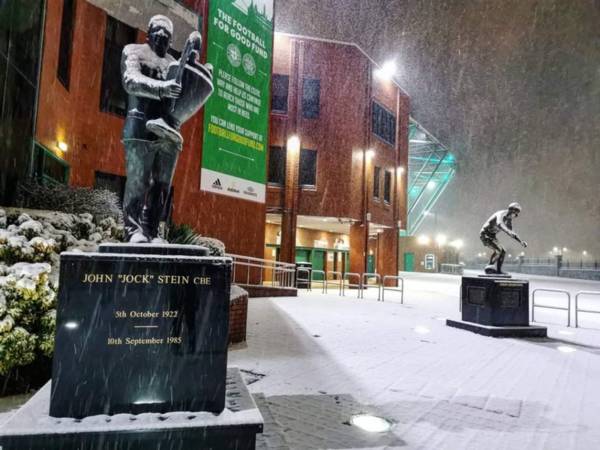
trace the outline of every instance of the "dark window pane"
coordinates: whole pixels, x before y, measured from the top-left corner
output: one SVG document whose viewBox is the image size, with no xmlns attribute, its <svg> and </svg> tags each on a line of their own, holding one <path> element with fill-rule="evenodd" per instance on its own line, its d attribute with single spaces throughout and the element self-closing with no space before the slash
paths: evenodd
<svg viewBox="0 0 600 450">
<path fill-rule="evenodd" d="M 124 45 L 136 42 L 136 30 L 112 17 L 108 16 L 106 29 L 104 53 L 102 73 L 102 82 L 100 104 L 101 111 L 109 112 L 123 116 L 126 116 L 127 106 L 127 95 L 122 85 L 121 79 L 120 68 L 121 55 Z"/>
<path fill-rule="evenodd" d="M 42 146 L 36 143 L 35 145 L 34 160 L 34 177 L 43 182 L 60 183 L 65 184 L 68 182 L 69 174 L 69 167 L 67 163 L 53 154 Z"/>
<path fill-rule="evenodd" d="M 288 106 L 288 98 L 289 76 L 277 74 L 273 74 L 272 79 L 272 96 L 271 107 L 272 111 L 286 113 Z"/>
<path fill-rule="evenodd" d="M 380 171 L 381 171 L 380 167 L 374 167 L 373 186 L 373 197 L 378 199 L 380 196 Z"/>
<path fill-rule="evenodd" d="M 41 24 L 42 22 L 43 2 L 39 0 L 20 0 L 18 1 L 12 1 L 12 16 L 10 36 L 9 57 L 11 64 L 17 67 L 20 72 L 32 85 L 37 86 L 37 81 L 38 63 L 40 55 L 40 45 L 42 28 Z M 0 0 L 0 4 L 4 3 Z"/>
<path fill-rule="evenodd" d="M 392 145 L 395 145 L 396 126 L 396 120 L 395 115 L 376 102 L 372 101 L 372 132 L 377 136 L 386 142 Z"/>
<path fill-rule="evenodd" d="M 300 185 L 309 186 L 316 186 L 316 176 L 317 154 L 316 150 L 301 149 L 300 158 Z"/>
<path fill-rule="evenodd" d="M 384 201 L 388 203 L 392 202 L 391 201 L 391 183 L 392 173 L 389 171 L 385 171 L 384 180 Z"/>
<path fill-rule="evenodd" d="M 303 82 L 303 90 L 302 103 L 303 117 L 311 119 L 319 117 L 320 107 L 320 80 L 307 78 Z"/>
<path fill-rule="evenodd" d="M 119 199 L 122 203 L 124 194 L 126 179 L 126 177 L 114 174 L 97 171 L 95 173 L 95 179 L 94 188 L 99 189 L 103 189 L 111 191 L 115 193 L 119 196 Z"/>
<path fill-rule="evenodd" d="M 279 185 L 285 185 L 285 175 L 286 155 L 285 150 L 280 147 L 270 147 L 269 159 L 268 182 Z"/>
<path fill-rule="evenodd" d="M 62 84 L 68 89 L 69 87 L 72 49 L 73 35 L 73 28 L 75 12 L 75 0 L 64 0 L 61 27 L 58 65 L 57 70 L 57 77 Z"/>
</svg>

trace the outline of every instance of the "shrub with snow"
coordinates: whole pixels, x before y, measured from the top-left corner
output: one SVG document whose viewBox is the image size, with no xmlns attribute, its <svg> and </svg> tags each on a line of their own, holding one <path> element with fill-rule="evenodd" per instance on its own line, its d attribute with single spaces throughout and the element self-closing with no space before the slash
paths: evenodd
<svg viewBox="0 0 600 450">
<path fill-rule="evenodd" d="M 13 368 L 30 364 L 40 355 L 51 356 L 53 349 L 56 309 L 56 287 L 49 282 L 51 267 L 48 263 L 18 263 L 10 266 L 0 265 L 0 375 L 5 375 Z"/>
</svg>

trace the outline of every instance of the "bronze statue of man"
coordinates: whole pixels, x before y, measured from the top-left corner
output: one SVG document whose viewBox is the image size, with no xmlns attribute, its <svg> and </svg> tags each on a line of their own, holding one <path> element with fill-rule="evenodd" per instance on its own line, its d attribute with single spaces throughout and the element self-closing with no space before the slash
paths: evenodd
<svg viewBox="0 0 600 450">
<path fill-rule="evenodd" d="M 132 44 L 125 46 L 122 54 L 121 67 L 122 83 L 128 95 L 128 110 L 122 137 L 125 149 L 127 179 L 123 203 L 126 240 L 132 243 L 164 242 L 158 235 L 160 221 L 166 219 L 171 185 L 178 157 L 183 145 L 183 139 L 179 131 L 180 126 L 201 108 L 213 91 L 211 66 L 200 64 L 201 35 L 193 31 L 187 41 L 180 60 L 176 61 L 168 52 L 172 41 L 173 25 L 170 19 L 162 15 L 156 15 L 151 18 L 148 25 L 147 42 L 143 44 Z"/>
<path fill-rule="evenodd" d="M 502 267 L 506 252 L 500 243 L 497 238 L 497 233 L 502 231 L 518 242 L 524 247 L 527 247 L 527 243 L 520 238 L 512 229 L 512 220 L 520 215 L 521 207 L 518 203 L 511 203 L 506 210 L 501 210 L 494 213 L 484 224 L 480 232 L 480 238 L 485 247 L 489 248 L 492 252 L 489 262 L 485 269 L 485 274 L 490 274 L 507 275 L 502 271 Z"/>
</svg>

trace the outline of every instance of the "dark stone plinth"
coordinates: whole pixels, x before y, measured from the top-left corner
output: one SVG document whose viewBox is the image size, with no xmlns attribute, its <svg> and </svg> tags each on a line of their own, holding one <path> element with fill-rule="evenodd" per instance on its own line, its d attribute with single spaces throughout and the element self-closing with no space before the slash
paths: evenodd
<svg viewBox="0 0 600 450">
<path fill-rule="evenodd" d="M 122 450 L 145 450 L 152 449 L 171 450 L 222 449 L 250 450 L 255 448 L 256 434 L 263 431 L 263 419 L 244 383 L 237 368 L 229 368 L 227 372 L 226 409 L 218 415 L 208 412 L 194 412 L 148 413 L 136 415 L 122 414 L 112 416 L 100 415 L 78 419 L 53 418 L 47 414 L 50 398 L 50 383 L 47 384 L 6 422 L 0 428 L 0 449 L 5 450 L 95 450 L 101 449 Z M 198 383 L 191 376 L 189 384 Z"/>
<path fill-rule="evenodd" d="M 228 335 L 231 264 L 230 258 L 180 255 L 155 255 L 139 253 L 103 253 L 82 253 L 68 252 L 61 254 L 60 279 L 57 315 L 56 347 L 54 355 L 50 409 L 50 416 L 80 418 L 100 414 L 182 411 L 208 411 L 219 413 L 224 409 Z"/>
<path fill-rule="evenodd" d="M 99 244 L 99 253 L 106 253 L 147 254 L 193 256 L 208 256 L 209 252 L 208 248 L 195 245 L 169 244 L 151 244 L 107 243 Z"/>
<path fill-rule="evenodd" d="M 503 277 L 499 278 L 493 277 L 473 277 L 463 276 L 461 290 L 462 320 L 483 325 L 496 326 L 529 326 L 529 281 Z"/>
<path fill-rule="evenodd" d="M 457 320 L 447 319 L 446 324 L 449 326 L 469 331 L 486 336 L 495 337 L 547 337 L 547 328 L 542 326 L 492 326 Z"/>
</svg>

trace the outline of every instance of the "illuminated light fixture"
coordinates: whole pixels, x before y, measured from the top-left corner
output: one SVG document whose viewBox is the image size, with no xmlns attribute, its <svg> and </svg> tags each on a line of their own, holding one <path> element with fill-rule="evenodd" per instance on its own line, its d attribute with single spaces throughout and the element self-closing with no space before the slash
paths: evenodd
<svg viewBox="0 0 600 450">
<path fill-rule="evenodd" d="M 397 68 L 395 61 L 391 60 L 385 62 L 382 66 L 374 71 L 375 76 L 380 79 L 386 81 L 392 80 L 396 73 Z"/>
<path fill-rule="evenodd" d="M 525 253 L 523 250 L 520 254 L 520 256 L 524 256 L 525 254 Z"/>
<path fill-rule="evenodd" d="M 429 190 L 433 190 L 437 185 L 438 184 L 434 181 L 432 180 L 427 183 L 427 187 Z"/>
<path fill-rule="evenodd" d="M 359 414 L 351 417 L 350 423 L 354 426 L 368 432 L 377 433 L 384 433 L 390 430 L 392 425 L 391 422 L 383 418 L 368 414 Z"/>
<path fill-rule="evenodd" d="M 583 252 L 582 250 L 582 254 L 583 256 L 587 256 L 588 253 L 585 249 Z"/>
<path fill-rule="evenodd" d="M 556 252 L 558 252 L 558 247 L 553 247 L 553 251 Z"/>
<path fill-rule="evenodd" d="M 398 168 L 397 169 L 399 174 L 403 174 L 405 170 L 404 166 L 398 166 Z"/>
<path fill-rule="evenodd" d="M 424 235 L 420 235 L 417 239 L 418 244 L 423 245 L 429 245 L 430 241 L 430 239 L 428 236 Z"/>
<path fill-rule="evenodd" d="M 459 249 L 461 249 L 464 245 L 464 244 L 463 240 L 459 239 L 453 240 L 455 241 L 450 242 L 450 246 L 451 246 L 458 250 Z M 510 255 L 509 256 L 510 258 Z"/>
<path fill-rule="evenodd" d="M 569 346 L 565 345 L 562 345 L 557 347 L 557 350 L 563 353 L 573 353 L 577 351 L 574 347 Z"/>
<path fill-rule="evenodd" d="M 441 234 L 440 234 L 436 236 L 436 242 L 439 246 L 443 246 L 445 245 L 447 241 L 447 237 L 445 235 Z"/>
<path fill-rule="evenodd" d="M 57 143 L 57 147 L 58 147 L 60 151 L 65 152 L 69 151 L 68 150 L 68 145 L 66 142 L 62 141 L 58 141 Z"/>
<path fill-rule="evenodd" d="M 78 329 L 79 325 L 77 322 L 73 321 L 69 321 L 64 324 L 64 327 L 70 330 Z"/>
<path fill-rule="evenodd" d="M 563 247 L 562 250 L 563 252 L 567 252 L 568 250 L 568 248 L 567 247 Z"/>
<path fill-rule="evenodd" d="M 426 334 L 430 333 L 430 329 L 426 327 L 422 326 L 417 326 L 412 330 L 419 334 Z"/>
<path fill-rule="evenodd" d="M 366 152 L 366 157 L 369 161 L 370 160 L 374 157 L 375 153 L 376 152 L 372 149 L 368 149 Z"/>
<path fill-rule="evenodd" d="M 288 139 L 287 144 L 287 149 L 292 152 L 295 153 L 299 153 L 300 149 L 300 140 L 298 136 L 297 135 L 293 135 Z"/>
</svg>

